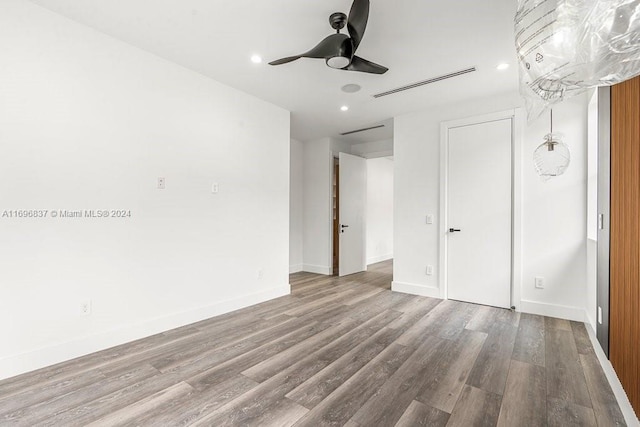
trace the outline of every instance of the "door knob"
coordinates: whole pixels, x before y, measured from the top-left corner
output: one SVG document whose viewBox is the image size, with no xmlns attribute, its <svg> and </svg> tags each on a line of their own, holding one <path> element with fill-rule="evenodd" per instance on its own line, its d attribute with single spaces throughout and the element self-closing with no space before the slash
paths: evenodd
<svg viewBox="0 0 640 427">
<path fill-rule="evenodd" d="M 462 230 L 458 229 L 451 228 L 450 227 L 449 232 L 453 233 L 454 232 L 459 232 Z"/>
</svg>

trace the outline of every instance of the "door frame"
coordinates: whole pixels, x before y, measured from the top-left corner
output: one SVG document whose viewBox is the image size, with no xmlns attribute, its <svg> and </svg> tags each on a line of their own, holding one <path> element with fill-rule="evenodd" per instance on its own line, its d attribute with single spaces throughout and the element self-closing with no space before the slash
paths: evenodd
<svg viewBox="0 0 640 427">
<path fill-rule="evenodd" d="M 522 148 L 524 124 L 522 119 L 523 115 L 520 108 L 475 116 L 441 123 L 440 150 L 440 197 L 439 230 L 439 279 L 440 297 L 448 300 L 447 255 L 447 243 L 448 187 L 448 162 L 449 130 L 453 128 L 501 120 L 510 119 L 512 124 L 511 149 L 512 218 L 511 271 L 511 306 L 518 311 L 521 309 L 522 255 Z"/>
</svg>

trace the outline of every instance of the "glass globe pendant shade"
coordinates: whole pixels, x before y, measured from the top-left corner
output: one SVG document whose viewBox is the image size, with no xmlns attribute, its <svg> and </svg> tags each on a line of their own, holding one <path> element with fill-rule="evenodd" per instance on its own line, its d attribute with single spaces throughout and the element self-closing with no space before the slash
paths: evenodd
<svg viewBox="0 0 640 427">
<path fill-rule="evenodd" d="M 558 134 L 550 133 L 544 136 L 544 141 L 534 152 L 534 163 L 535 169 L 539 176 L 545 181 L 553 177 L 562 175 L 566 170 L 570 163 L 570 152 L 568 146 L 562 142 L 562 137 Z"/>
</svg>

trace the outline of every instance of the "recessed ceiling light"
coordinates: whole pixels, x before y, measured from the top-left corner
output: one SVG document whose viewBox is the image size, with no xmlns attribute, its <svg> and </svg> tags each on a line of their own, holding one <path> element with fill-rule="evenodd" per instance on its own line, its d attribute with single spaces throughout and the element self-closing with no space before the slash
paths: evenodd
<svg viewBox="0 0 640 427">
<path fill-rule="evenodd" d="M 497 65 L 496 69 L 499 70 L 505 70 L 510 67 L 508 63 L 502 63 L 498 65 Z"/>
<path fill-rule="evenodd" d="M 344 105 L 339 109 L 344 112 L 345 112 L 349 110 L 349 107 L 345 105 Z"/>
<path fill-rule="evenodd" d="M 254 55 L 251 57 L 251 61 L 256 64 L 260 64 L 262 62 L 262 58 L 258 55 Z"/>
</svg>

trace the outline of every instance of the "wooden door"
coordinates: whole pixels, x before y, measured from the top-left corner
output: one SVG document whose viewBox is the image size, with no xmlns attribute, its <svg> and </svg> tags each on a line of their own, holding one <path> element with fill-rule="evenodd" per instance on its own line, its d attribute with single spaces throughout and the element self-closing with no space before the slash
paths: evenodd
<svg viewBox="0 0 640 427">
<path fill-rule="evenodd" d="M 612 86 L 611 99 L 611 212 L 610 297 L 610 360 L 637 414 L 640 414 L 640 77 Z"/>
</svg>

